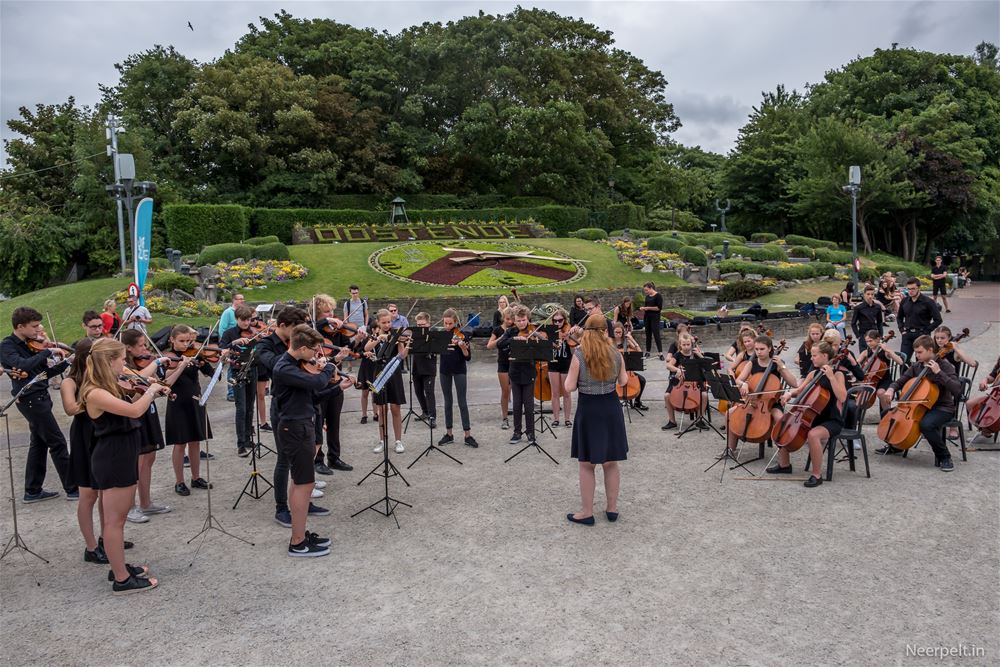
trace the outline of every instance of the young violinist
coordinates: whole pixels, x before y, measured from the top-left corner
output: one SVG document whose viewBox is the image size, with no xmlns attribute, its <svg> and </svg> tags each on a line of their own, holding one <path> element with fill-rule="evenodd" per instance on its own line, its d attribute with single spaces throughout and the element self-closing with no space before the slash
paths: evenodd
<svg viewBox="0 0 1000 667">
<path fill-rule="evenodd" d="M 317 402 L 316 431 L 316 451 L 314 466 L 317 474 L 330 475 L 334 470 L 349 471 L 354 469 L 341 458 L 342 448 L 340 433 L 341 417 L 345 398 L 344 391 L 332 391 L 324 393 L 322 399 Z M 351 335 L 342 328 L 343 322 L 335 317 L 337 302 L 333 297 L 325 294 L 317 294 L 313 301 L 316 321 L 314 328 L 321 332 L 328 343 L 341 348 L 333 358 L 339 373 L 342 361 L 352 355 L 352 338 L 364 336 Z M 324 430 L 327 444 L 326 462 L 324 462 L 322 447 Z"/>
<path fill-rule="evenodd" d="M 509 444 L 519 444 L 524 433 L 529 443 L 535 443 L 534 412 L 534 385 L 536 378 L 535 361 L 511 359 L 509 374 L 513 403 L 513 425 L 514 431 Z M 509 351 L 513 340 L 525 341 L 531 338 L 547 338 L 546 334 L 529 323 L 530 310 L 522 304 L 514 309 L 514 325 L 505 332 L 498 342 L 498 347 Z"/>
<path fill-rule="evenodd" d="M 165 449 L 165 441 L 156 404 L 152 403 L 141 419 L 142 423 L 137 490 L 138 503 L 129 511 L 127 518 L 130 523 L 148 523 L 150 515 L 169 513 L 172 507 L 151 502 L 151 477 L 157 451 Z M 121 331 L 120 340 L 126 347 L 125 375 L 129 377 L 133 374 L 144 379 L 150 379 L 165 373 L 163 382 L 170 387 L 190 363 L 191 357 L 184 357 L 167 372 L 163 364 L 170 364 L 165 358 L 159 357 L 154 359 L 147 346 L 145 334 L 135 329 Z"/>
<path fill-rule="evenodd" d="M 388 429 L 387 418 L 391 414 L 396 453 L 405 453 L 405 448 L 401 440 L 402 434 L 402 425 L 400 406 L 406 403 L 405 392 L 401 373 L 397 372 L 391 378 L 383 390 L 373 400 L 376 417 L 379 424 L 380 439 L 373 449 L 374 453 L 381 453 Z M 380 308 L 375 317 L 375 328 L 365 347 L 366 356 L 373 361 L 373 380 L 394 354 L 383 360 L 379 359 L 388 343 L 392 332 L 390 311 Z M 408 352 L 408 345 L 397 340 L 395 353 L 404 360 Z"/>
<path fill-rule="evenodd" d="M 677 340 L 678 348 L 676 352 L 668 354 L 666 360 L 666 368 L 673 376 L 664 395 L 664 401 L 669 421 L 660 430 L 669 430 L 677 427 L 675 410 L 670 400 L 671 391 L 685 381 L 684 374 L 683 361 L 703 357 L 700 348 L 696 344 L 693 336 L 688 333 L 682 333 Z M 702 424 L 700 420 L 704 413 L 708 403 L 708 393 L 704 388 L 699 386 L 697 390 L 700 396 L 700 400 L 693 419 L 697 421 L 697 428 L 707 429 L 707 426 Z"/>
<path fill-rule="evenodd" d="M 942 430 L 943 425 L 955 416 L 956 408 L 956 397 L 961 395 L 962 385 L 951 363 L 942 358 L 938 358 L 937 349 L 933 337 L 924 334 L 913 341 L 913 352 L 915 359 L 903 374 L 890 384 L 885 394 L 890 402 L 897 396 L 908 381 L 920 375 L 923 370 L 927 371 L 921 382 L 928 381 L 938 386 L 939 395 L 932 407 L 921 418 L 919 426 L 920 432 L 930 445 L 935 455 L 935 466 L 946 472 L 954 471 L 954 466 Z M 887 445 L 875 451 L 880 454 L 900 454 L 903 450 Z"/>
<path fill-rule="evenodd" d="M 436 353 L 410 353 L 410 360 L 413 385 L 413 390 L 421 409 L 421 413 L 418 418 L 427 423 L 432 429 L 437 427 L 436 414 L 435 386 L 437 373 L 438 357 Z M 426 312 L 419 312 L 414 318 L 417 328 L 428 328 L 431 324 L 431 315 Z"/>
<path fill-rule="evenodd" d="M 33 503 L 57 497 L 60 493 L 44 490 L 43 485 L 46 474 L 45 456 L 48 451 L 69 500 L 78 500 L 78 491 L 69 478 L 69 456 L 65 438 L 52 413 L 52 405 L 47 379 L 62 374 L 69 366 L 63 349 L 45 340 L 41 313 L 31 307 L 18 307 L 11 313 L 12 334 L 0 341 L 0 363 L 4 368 L 22 371 L 27 376 L 11 379 L 11 393 L 16 396 L 39 374 L 45 372 L 46 378 L 34 383 L 21 393 L 16 404 L 18 410 L 28 422 L 30 437 L 25 466 L 24 503 Z"/>
<path fill-rule="evenodd" d="M 311 498 L 315 480 L 315 418 L 314 395 L 329 388 L 336 368 L 322 356 L 323 336 L 307 325 L 299 324 L 290 332 L 287 350 L 275 361 L 272 371 L 273 402 L 277 419 L 275 424 L 276 442 L 290 469 L 292 483 L 289 498 L 291 535 L 287 551 L 288 557 L 316 557 L 329 555 L 331 540 L 305 530 L 307 517 L 313 515 Z M 317 372 L 312 374 L 301 367 L 303 363 L 311 363 Z M 346 377 L 340 385 L 341 390 L 353 383 Z M 389 321 L 388 311 L 385 311 L 385 322 Z"/>
<path fill-rule="evenodd" d="M 253 418 L 257 393 L 257 379 L 255 362 L 250 368 L 243 368 L 243 364 L 247 362 L 247 355 L 255 341 L 251 340 L 253 334 L 250 330 L 250 322 L 255 313 L 252 308 L 241 303 L 234 309 L 235 325 L 222 332 L 219 342 L 219 348 L 230 351 L 225 358 L 230 368 L 229 378 L 233 386 L 235 402 L 235 427 L 237 451 L 239 458 L 248 456 L 254 440 L 253 427 Z"/>
<path fill-rule="evenodd" d="M 445 330 L 452 331 L 456 334 L 447 350 L 440 355 L 440 365 L 439 374 L 444 403 L 446 433 L 439 440 L 438 445 L 448 444 L 454 442 L 453 429 L 453 405 L 457 400 L 466 445 L 474 448 L 478 448 L 478 443 L 471 433 L 471 424 L 467 400 L 467 365 L 471 357 L 471 344 L 464 334 L 460 336 L 459 320 L 456 310 L 448 308 L 442 315 L 442 324 Z"/>
<path fill-rule="evenodd" d="M 800 377 L 805 378 L 812 369 L 811 352 L 812 347 L 823 339 L 824 327 L 816 321 L 808 326 L 807 337 L 797 351 L 797 364 L 799 368 Z"/>
<path fill-rule="evenodd" d="M 101 501 L 104 512 L 104 549 L 112 568 L 108 578 L 113 581 L 112 594 L 123 594 L 150 590 L 158 585 L 158 580 L 149 577 L 149 567 L 131 565 L 125 562 L 123 533 L 127 514 L 133 503 L 138 475 L 138 459 L 141 442 L 141 418 L 155 398 L 170 391 L 165 385 L 154 384 L 133 402 L 126 401 L 118 380 L 125 367 L 125 345 L 111 338 L 93 342 L 80 393 L 80 403 L 94 423 L 94 441 L 91 459 L 91 473 L 95 489 L 101 492 Z"/>
<path fill-rule="evenodd" d="M 745 364 L 736 379 L 736 383 L 744 400 L 755 392 L 756 386 L 751 385 L 750 378 L 762 378 L 774 354 L 774 345 L 772 339 L 764 334 L 755 338 L 749 363 Z M 775 358 L 774 363 L 770 368 L 770 373 L 782 380 L 790 387 L 794 388 L 798 386 L 798 380 L 783 361 L 779 358 Z M 727 433 L 727 442 L 730 450 L 735 452 L 738 438 L 730 427 Z M 771 410 L 772 423 L 781 418 L 782 410 L 777 399 Z M 735 410 L 737 406 L 733 406 L 730 411 Z"/>
<path fill-rule="evenodd" d="M 997 380 L 1000 375 L 1000 356 L 993 368 L 988 375 L 979 382 L 978 386 L 979 392 L 987 391 Z M 987 401 L 993 392 L 991 392 L 974 398 L 970 398 L 966 404 L 967 412 L 971 419 L 981 405 Z M 991 438 L 991 434 L 982 431 L 978 437 Z M 974 421 L 970 422 L 975 425 Z"/>
<path fill-rule="evenodd" d="M 616 321 L 614 330 L 615 336 L 615 346 L 621 352 L 639 352 L 643 350 L 630 332 L 626 332 L 624 326 L 620 323 Z M 644 391 L 646 384 L 646 378 L 641 374 L 635 371 L 634 375 L 638 378 L 640 388 L 638 393 L 632 400 L 632 408 L 643 411 L 648 410 L 648 406 L 641 402 L 641 397 Z"/>
<path fill-rule="evenodd" d="M 882 337 L 875 328 L 864 333 L 865 348 L 858 359 L 858 363 L 864 370 L 875 356 L 885 364 L 894 362 L 901 367 L 905 365 L 905 360 L 889 348 L 888 344 L 883 341 Z M 886 391 L 891 383 L 890 373 L 886 372 L 875 388 L 881 412 L 884 413 L 889 406 L 889 401 L 886 395 Z"/>
<path fill-rule="evenodd" d="M 102 321 L 102 330 L 105 336 L 109 336 L 114 337 L 117 333 L 121 326 L 121 318 L 117 315 L 116 310 L 117 303 L 113 297 L 104 301 L 103 306 L 103 311 L 99 314 Z"/>
<path fill-rule="evenodd" d="M 560 308 L 554 311 L 551 316 L 551 321 L 556 333 L 557 340 L 552 361 L 548 362 L 548 372 L 551 389 L 551 402 L 553 417 L 553 426 L 560 426 L 560 414 L 564 414 L 566 428 L 572 428 L 572 422 L 569 417 L 572 413 L 572 394 L 563 391 L 563 383 L 571 361 L 572 349 L 576 344 L 576 338 L 572 335 L 567 313 Z"/>
<path fill-rule="evenodd" d="M 501 429 L 506 430 L 510 429 L 509 418 L 509 410 L 511 391 L 509 377 L 510 362 L 509 357 L 509 349 L 500 349 L 497 344 L 507 329 L 514 325 L 514 307 L 508 307 L 503 312 L 503 318 L 499 326 L 494 327 L 486 346 L 490 350 L 497 349 L 497 376 L 501 391 L 500 396 Z"/>
<path fill-rule="evenodd" d="M 962 350 L 960 348 L 957 342 L 953 341 L 954 336 L 952 330 L 944 324 L 936 328 L 932 334 L 938 350 L 950 345 L 950 350 L 942 357 L 949 362 L 957 372 L 963 363 L 974 369 L 978 367 L 978 361 L 974 359 Z"/>
<path fill-rule="evenodd" d="M 81 322 L 85 337 L 93 341 L 105 336 L 103 330 L 104 324 L 99 313 L 92 310 L 88 310 L 83 314 Z"/>
<path fill-rule="evenodd" d="M 205 407 L 199 404 L 201 389 L 198 373 L 209 377 L 213 375 L 212 366 L 199 359 L 193 359 L 176 379 L 173 388 L 176 399 L 168 401 L 165 420 L 166 442 L 172 446 L 172 463 L 175 475 L 175 493 L 182 496 L 190 496 L 190 490 L 184 480 L 185 449 L 192 476 L 191 487 L 201 489 L 209 489 L 209 483 L 200 477 L 200 464 L 201 458 L 200 441 L 213 438 Z M 184 324 L 177 324 L 170 331 L 168 354 L 177 358 L 179 363 L 185 356 L 185 352 L 195 344 L 196 330 Z"/>
<path fill-rule="evenodd" d="M 813 488 L 822 484 L 821 470 L 823 461 L 823 448 L 829 440 L 836 437 L 843 429 L 842 409 L 847 397 L 847 388 L 843 372 L 837 369 L 830 363 L 837 353 L 835 348 L 824 340 L 811 346 L 811 355 L 812 369 L 798 386 L 787 391 L 781 396 L 781 402 L 785 405 L 813 383 L 814 378 L 818 385 L 827 391 L 830 397 L 825 408 L 815 418 L 806 438 L 812 468 L 810 478 L 803 483 L 808 488 Z M 779 447 L 777 465 L 767 468 L 766 472 L 770 474 L 791 474 L 793 470 L 790 461 L 790 455 L 786 448 Z"/>
</svg>

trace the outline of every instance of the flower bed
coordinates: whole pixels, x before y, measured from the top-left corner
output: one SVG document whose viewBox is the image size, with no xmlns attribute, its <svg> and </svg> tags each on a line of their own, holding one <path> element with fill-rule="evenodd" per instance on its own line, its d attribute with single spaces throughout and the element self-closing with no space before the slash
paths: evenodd
<svg viewBox="0 0 1000 667">
<path fill-rule="evenodd" d="M 308 275 L 308 270 L 303 266 L 294 262 L 278 260 L 252 260 L 245 263 L 237 264 L 217 263 L 215 266 L 219 272 L 217 283 L 218 289 L 227 291 L 263 288 L 269 283 L 279 283 L 302 279 Z"/>
<path fill-rule="evenodd" d="M 628 266 L 639 269 L 647 265 L 651 265 L 655 271 L 667 271 L 672 269 L 675 263 L 684 263 L 679 254 L 648 249 L 646 239 L 638 243 L 624 240 L 616 240 L 612 242 L 606 241 L 598 241 L 612 246 L 616 251 L 620 260 Z"/>
</svg>

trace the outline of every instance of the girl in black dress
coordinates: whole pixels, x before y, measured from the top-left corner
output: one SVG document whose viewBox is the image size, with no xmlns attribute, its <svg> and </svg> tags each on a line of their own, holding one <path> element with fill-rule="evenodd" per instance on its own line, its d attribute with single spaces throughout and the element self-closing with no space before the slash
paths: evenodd
<svg viewBox="0 0 1000 667">
<path fill-rule="evenodd" d="M 666 369 L 673 374 L 663 398 L 669 421 L 660 430 L 669 430 L 677 426 L 677 418 L 675 409 L 670 400 L 671 391 L 685 381 L 683 361 L 704 357 L 692 334 L 685 332 L 679 335 L 677 339 L 678 349 L 673 353 L 668 353 L 666 360 Z M 692 416 L 698 423 L 698 429 L 708 429 L 700 421 L 708 405 L 708 392 L 702 384 L 698 389 L 701 399 L 698 407 Z"/>
<path fill-rule="evenodd" d="M 495 329 L 500 326 L 504 318 L 504 313 L 510 306 L 509 300 L 505 295 L 501 295 L 498 299 L 497 309 L 494 313 L 492 319 L 492 328 Z"/>
<path fill-rule="evenodd" d="M 623 413 L 616 391 L 616 385 L 626 385 L 628 380 L 622 356 L 614 347 L 607 335 L 607 323 L 602 313 L 596 312 L 586 320 L 581 341 L 574 353 L 564 387 L 567 392 L 579 390 L 576 418 L 572 435 L 571 455 L 579 460 L 579 479 L 582 510 L 566 515 L 570 522 L 586 525 L 594 525 L 593 505 L 596 482 L 595 471 L 598 464 L 603 468 L 607 505 L 606 516 L 610 522 L 618 519 L 617 504 L 620 486 L 620 472 L 618 461 L 627 459 L 628 445 Z"/>
<path fill-rule="evenodd" d="M 401 372 L 396 372 L 382 391 L 374 397 L 374 412 L 379 425 L 379 441 L 372 451 L 381 454 L 387 431 L 387 407 L 391 414 L 396 453 L 405 453 L 405 447 L 401 441 L 402 425 L 400 406 L 406 403 L 404 386 Z M 376 315 L 376 328 L 365 346 L 366 357 L 372 359 L 373 380 L 386 363 L 377 361 L 391 334 L 391 313 L 386 309 L 380 309 Z M 408 348 L 404 343 L 397 341 L 395 355 L 390 354 L 388 360 L 397 355 L 403 359 L 407 356 Z"/>
<path fill-rule="evenodd" d="M 91 460 L 91 473 L 95 489 L 101 491 L 101 501 L 104 512 L 104 548 L 112 568 L 109 578 L 113 580 L 113 594 L 122 594 L 152 589 L 158 585 L 157 580 L 148 577 L 149 569 L 144 566 L 133 566 L 125 562 L 123 531 L 127 514 L 133 503 L 138 476 L 141 418 L 156 397 L 170 391 L 166 386 L 155 384 L 133 403 L 123 399 L 123 393 L 117 382 L 125 367 L 125 346 L 114 339 L 101 339 L 93 343 L 80 394 L 80 401 L 94 424 L 94 442 Z"/>
<path fill-rule="evenodd" d="M 568 321 L 568 315 L 563 309 L 558 309 L 551 315 L 551 321 L 556 330 L 557 338 L 553 355 L 553 360 L 548 362 L 548 373 L 551 390 L 551 403 L 553 418 L 552 425 L 558 427 L 560 423 L 560 413 L 566 416 L 565 427 L 572 428 L 572 422 L 569 417 L 572 412 L 572 393 L 563 391 L 563 383 L 570 364 L 572 351 L 576 343 L 575 339 L 570 332 L 571 328 Z"/>
<path fill-rule="evenodd" d="M 788 391 L 781 397 L 782 404 L 786 404 L 809 386 L 812 379 L 818 376 L 818 384 L 828 391 L 831 397 L 826 407 L 813 421 L 813 425 L 807 436 L 807 441 L 813 474 L 804 484 L 808 489 L 822 484 L 821 470 L 823 459 L 823 450 L 826 443 L 840 433 L 843 427 L 843 418 L 842 413 L 847 397 L 847 388 L 843 372 L 838 370 L 830 363 L 835 355 L 835 348 L 824 340 L 812 346 L 811 357 L 813 369 L 799 386 Z M 767 469 L 768 474 L 791 474 L 790 454 L 784 447 L 780 447 L 778 453 L 778 464 Z"/>
<path fill-rule="evenodd" d="M 972 368 L 978 368 L 978 361 L 974 359 L 966 353 L 960 349 L 958 343 L 953 340 L 953 333 L 951 329 L 944 325 L 940 325 L 932 332 L 937 351 L 951 343 L 952 349 L 942 357 L 955 368 L 957 374 L 963 363 Z"/>
<path fill-rule="evenodd" d="M 182 496 L 190 496 L 190 490 L 185 483 L 184 471 L 184 458 L 186 449 L 192 476 L 192 488 L 208 489 L 209 485 L 200 475 L 200 441 L 213 438 L 205 407 L 199 404 L 201 389 L 198 374 L 202 373 L 210 378 L 214 373 L 211 365 L 199 359 L 182 355 L 196 340 L 196 330 L 180 323 L 171 329 L 169 354 L 179 355 L 184 368 L 174 381 L 173 390 L 176 398 L 168 402 L 166 413 L 166 442 L 173 446 L 172 461 L 175 477 L 175 492 Z"/>
<path fill-rule="evenodd" d="M 506 430 L 510 429 L 509 416 L 509 411 L 511 391 L 509 379 L 509 348 L 498 348 L 497 342 L 507 329 L 513 326 L 513 307 L 507 307 L 503 313 L 503 318 L 499 326 L 495 326 L 486 345 L 487 349 L 497 349 L 497 376 L 501 391 L 500 401 L 501 421 L 501 429 Z"/>
</svg>

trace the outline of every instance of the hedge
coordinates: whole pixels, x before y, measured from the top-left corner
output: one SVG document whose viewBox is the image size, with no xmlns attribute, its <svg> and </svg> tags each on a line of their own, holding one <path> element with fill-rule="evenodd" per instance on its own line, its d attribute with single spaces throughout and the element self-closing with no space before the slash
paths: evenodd
<svg viewBox="0 0 1000 667">
<path fill-rule="evenodd" d="M 258 246 L 273 243 L 279 243 L 280 239 L 276 236 L 272 235 L 271 236 L 255 237 L 249 238 L 244 241 L 245 244 L 254 245 Z"/>
<path fill-rule="evenodd" d="M 679 249 L 678 253 L 684 261 L 699 266 L 707 266 L 707 257 L 705 251 L 701 248 L 693 246 L 683 246 Z"/>
<path fill-rule="evenodd" d="M 763 285 L 756 281 L 739 280 L 725 285 L 721 287 L 717 294 L 717 301 L 722 302 L 744 301 L 766 295 L 772 291 L 772 288 Z"/>
<path fill-rule="evenodd" d="M 731 259 L 718 262 L 716 266 L 722 274 L 734 272 L 738 272 L 743 275 L 752 274 L 757 274 L 782 280 L 791 280 L 818 277 L 833 277 L 835 273 L 835 265 L 824 262 L 813 262 L 789 266 L 781 266 L 757 263 L 740 260 Z"/>
<path fill-rule="evenodd" d="M 730 244 L 728 256 L 731 257 L 738 254 L 748 258 L 751 250 L 748 246 L 737 244 Z M 722 244 L 714 245 L 712 249 L 715 254 L 722 254 L 724 251 L 724 247 Z"/>
<path fill-rule="evenodd" d="M 642 227 L 645 219 L 645 212 L 643 208 L 637 205 L 630 203 L 623 203 L 609 205 L 607 209 L 606 229 L 611 228 L 625 228 Z"/>
<path fill-rule="evenodd" d="M 777 234 L 766 232 L 759 232 L 751 234 L 750 241 L 754 243 L 771 243 L 777 241 L 779 237 Z"/>
<path fill-rule="evenodd" d="M 705 222 L 695 214 L 684 210 L 675 210 L 657 209 L 648 213 L 646 217 L 645 226 L 654 230 L 669 230 L 688 231 L 696 233 L 705 228 Z"/>
<path fill-rule="evenodd" d="M 724 240 L 728 240 L 731 245 L 737 244 L 743 245 L 747 242 L 745 237 L 728 233 L 718 232 L 686 232 L 684 233 L 679 233 L 678 237 L 684 239 L 688 245 L 698 245 L 709 248 L 722 244 Z"/>
<path fill-rule="evenodd" d="M 278 242 L 274 242 L 256 246 L 251 246 L 250 255 L 250 259 L 267 260 L 273 260 L 286 261 L 290 259 L 289 250 L 285 244 Z"/>
<path fill-rule="evenodd" d="M 570 237 L 588 240 L 592 241 L 606 239 L 608 238 L 608 234 L 604 229 L 596 228 L 584 228 L 570 233 Z"/>
<path fill-rule="evenodd" d="M 755 261 L 787 261 L 787 256 L 785 251 L 781 246 L 772 244 L 766 244 L 757 248 L 749 248 L 745 256 Z"/>
<path fill-rule="evenodd" d="M 792 234 L 790 234 L 785 236 L 785 240 L 788 245 L 803 245 L 815 248 L 826 248 L 837 251 L 838 247 L 835 242 L 817 239 L 810 237 Z"/>
<path fill-rule="evenodd" d="M 180 289 L 192 295 L 198 284 L 197 280 L 189 276 L 170 271 L 158 271 L 150 275 L 150 281 L 147 289 L 154 289 L 163 291 L 169 294 L 173 289 Z"/>
<path fill-rule="evenodd" d="M 816 248 L 814 255 L 817 260 L 841 264 L 850 264 L 852 260 L 852 255 L 850 251 L 833 250 L 826 248 Z"/>
<path fill-rule="evenodd" d="M 274 242 L 261 245 L 255 245 L 232 243 L 228 243 L 206 246 L 198 256 L 196 263 L 200 266 L 222 262 L 229 262 L 239 258 L 246 260 L 254 259 L 265 260 L 289 260 L 290 256 L 287 246 L 279 242 Z"/>
<path fill-rule="evenodd" d="M 406 202 L 407 209 L 472 209 L 496 207 L 534 207 L 552 204 L 553 200 L 547 197 L 531 196 L 522 196 L 508 197 L 496 194 L 472 195 L 463 196 L 452 194 L 402 194 L 398 195 Z M 396 195 L 350 194 L 339 194 L 326 196 L 321 203 L 324 208 L 332 210 L 347 209 L 381 213 L 387 220 L 392 200 Z"/>
<path fill-rule="evenodd" d="M 655 236 L 648 239 L 647 244 L 648 249 L 658 251 L 673 253 L 678 253 L 685 245 L 683 241 L 667 236 Z"/>
<path fill-rule="evenodd" d="M 800 245 L 792 246 L 788 249 L 787 253 L 789 257 L 815 259 L 818 251 L 808 246 Z M 820 251 L 830 253 L 835 252 L 825 249 L 820 249 Z"/>
<path fill-rule="evenodd" d="M 169 245 L 186 253 L 198 253 L 204 246 L 215 243 L 239 242 L 248 236 L 249 209 L 238 205 L 174 204 L 164 206 L 164 219 Z"/>
</svg>

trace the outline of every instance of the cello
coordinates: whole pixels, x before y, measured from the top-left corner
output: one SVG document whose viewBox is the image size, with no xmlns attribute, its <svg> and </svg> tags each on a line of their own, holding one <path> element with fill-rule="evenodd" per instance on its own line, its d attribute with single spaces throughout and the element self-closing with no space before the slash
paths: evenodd
<svg viewBox="0 0 1000 667">
<path fill-rule="evenodd" d="M 906 382 L 897 401 L 897 406 L 886 412 L 878 424 L 877 435 L 882 441 L 896 449 L 904 450 L 912 447 L 921 439 L 920 422 L 923 417 L 937 401 L 940 394 L 939 386 L 926 377 L 929 371 L 925 364 L 919 374 Z M 934 358 L 939 361 L 954 348 L 950 342 L 940 348 Z"/>
<path fill-rule="evenodd" d="M 778 357 L 785 349 L 788 343 L 782 339 L 775 348 L 769 361 L 763 372 L 751 375 L 748 381 L 754 388 L 752 393 L 747 395 L 745 402 L 734 407 L 729 419 L 730 428 L 735 436 L 747 442 L 764 442 L 769 438 L 772 427 L 772 418 L 771 411 L 782 390 L 782 379 L 772 372 Z"/>
<path fill-rule="evenodd" d="M 815 420 L 835 398 L 832 393 L 819 384 L 819 379 L 824 375 L 820 369 L 815 369 L 813 376 L 797 395 L 786 404 L 786 411 L 780 420 L 775 423 L 771 431 L 771 440 L 776 447 L 784 447 L 788 452 L 795 452 L 803 446 Z M 836 368 L 837 364 L 846 356 L 847 350 L 840 350 L 827 364 L 832 368 Z"/>
<path fill-rule="evenodd" d="M 986 435 L 992 435 L 1000 432 L 1000 376 L 986 388 L 985 399 L 969 409 L 969 422 Z"/>
<path fill-rule="evenodd" d="M 670 391 L 668 400 L 671 406 L 677 411 L 691 415 L 697 414 L 700 409 L 702 401 L 702 390 L 697 381 L 682 381 Z M 691 358 L 703 356 L 695 350 L 698 343 L 697 337 L 692 337 Z"/>
<path fill-rule="evenodd" d="M 865 375 L 861 384 L 867 385 L 876 388 L 883 379 L 889 368 L 889 364 L 880 358 L 877 351 L 873 353 L 869 348 L 870 357 L 862 368 Z M 866 410 L 872 407 L 876 399 L 876 392 L 869 392 L 865 401 L 859 405 L 859 408 Z M 881 341 L 882 343 L 886 343 L 893 339 L 895 335 L 895 331 L 889 331 Z"/>
</svg>

